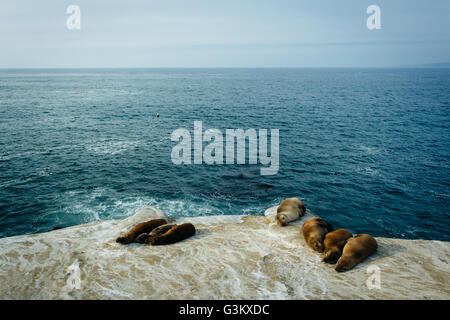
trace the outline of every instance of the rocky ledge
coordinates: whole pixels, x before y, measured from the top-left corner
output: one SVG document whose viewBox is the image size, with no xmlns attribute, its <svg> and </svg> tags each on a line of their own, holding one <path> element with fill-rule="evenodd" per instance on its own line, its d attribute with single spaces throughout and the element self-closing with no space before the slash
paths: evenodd
<svg viewBox="0 0 450 320">
<path fill-rule="evenodd" d="M 377 253 L 351 270 L 343 273 L 337 273 L 332 266 L 321 263 L 321 256 L 308 248 L 301 233 L 301 225 L 311 214 L 285 227 L 279 227 L 272 221 L 277 207 L 269 208 L 263 216 L 223 216 L 184 218 L 177 218 L 175 223 L 193 222 L 198 230 L 195 236 L 175 244 L 164 246 L 153 246 L 137 244 L 122 245 L 115 242 L 115 238 L 139 222 L 166 215 L 155 207 L 143 207 L 132 216 L 123 220 L 104 221 L 81 225 L 39 234 L 18 236 L 0 239 L 0 299 L 7 299 L 450 299 L 450 242 L 377 238 L 379 247 Z"/>
</svg>

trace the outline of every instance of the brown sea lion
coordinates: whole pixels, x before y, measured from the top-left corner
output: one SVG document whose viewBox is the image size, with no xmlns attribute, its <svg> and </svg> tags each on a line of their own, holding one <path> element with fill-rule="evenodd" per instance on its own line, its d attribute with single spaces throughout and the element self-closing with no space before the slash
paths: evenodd
<svg viewBox="0 0 450 320">
<path fill-rule="evenodd" d="M 116 242 L 124 244 L 128 244 L 134 242 L 134 241 L 140 234 L 144 233 L 148 233 L 157 227 L 167 223 L 168 222 L 164 219 L 154 219 L 149 221 L 137 224 L 128 232 L 121 236 L 116 239 Z"/>
<path fill-rule="evenodd" d="M 301 200 L 297 198 L 287 198 L 281 202 L 277 209 L 277 213 L 275 219 L 278 225 L 285 226 L 289 222 L 294 221 L 298 219 L 305 214 L 306 210 L 305 206 Z"/>
<path fill-rule="evenodd" d="M 323 260 L 324 262 L 333 264 L 336 263 L 342 254 L 343 247 L 344 247 L 348 239 L 352 236 L 351 232 L 346 229 L 337 229 L 330 232 L 325 235 L 324 242 L 324 253 Z"/>
<path fill-rule="evenodd" d="M 194 225 L 190 223 L 186 223 L 174 226 L 169 230 L 163 234 L 158 235 L 146 238 L 145 243 L 153 245 L 162 245 L 175 243 L 183 240 L 189 237 L 194 235 L 196 231 Z"/>
<path fill-rule="evenodd" d="M 323 240 L 325 236 L 328 232 L 332 232 L 333 228 L 330 223 L 321 218 L 317 217 L 314 217 L 307 220 L 303 225 L 302 230 L 305 240 L 310 247 L 314 250 L 319 252 L 323 252 L 324 248 Z"/>
<path fill-rule="evenodd" d="M 165 233 L 175 226 L 177 226 L 174 224 L 164 224 L 154 229 L 149 233 L 143 233 L 138 236 L 135 240 L 135 242 L 140 243 L 146 243 L 146 240 L 150 237 L 152 237 L 164 234 Z"/>
<path fill-rule="evenodd" d="M 378 245 L 375 239 L 371 236 L 367 234 L 359 234 L 348 239 L 343 249 L 342 255 L 337 262 L 335 269 L 336 271 L 341 272 L 352 269 L 356 265 L 371 255 L 376 251 Z"/>
</svg>

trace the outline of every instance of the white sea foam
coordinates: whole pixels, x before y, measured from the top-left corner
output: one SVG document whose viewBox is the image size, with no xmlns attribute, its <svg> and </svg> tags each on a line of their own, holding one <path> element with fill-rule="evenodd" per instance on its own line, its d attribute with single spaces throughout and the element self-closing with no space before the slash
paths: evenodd
<svg viewBox="0 0 450 320">
<path fill-rule="evenodd" d="M 31 156 L 37 155 L 41 155 L 46 154 L 50 152 L 66 149 L 72 148 L 76 146 L 77 145 L 61 145 L 63 146 L 51 147 L 46 147 L 42 149 L 36 150 L 32 150 L 16 153 L 6 154 L 0 155 L 0 159 L 1 161 L 5 161 L 12 160 L 18 158 L 27 158 Z"/>
<path fill-rule="evenodd" d="M 122 153 L 129 150 L 137 147 L 141 143 L 138 141 L 113 141 L 102 140 L 89 143 L 85 146 L 87 150 L 101 155 L 113 155 Z"/>
<path fill-rule="evenodd" d="M 372 147 L 361 145 L 360 148 L 365 154 L 370 155 L 379 154 L 382 150 L 383 149 Z"/>
<path fill-rule="evenodd" d="M 186 217 L 177 217 L 176 219 L 176 223 L 179 224 L 188 222 L 195 223 L 203 224 L 207 225 L 212 224 L 233 223 L 238 223 L 242 222 L 242 218 L 246 216 L 247 215 L 222 215 L 218 216 L 208 216 Z"/>
<path fill-rule="evenodd" d="M 373 176 L 380 176 L 380 173 L 378 169 L 374 169 L 369 167 L 364 167 L 366 168 L 358 168 L 357 171 L 358 172 L 364 175 Z"/>
</svg>

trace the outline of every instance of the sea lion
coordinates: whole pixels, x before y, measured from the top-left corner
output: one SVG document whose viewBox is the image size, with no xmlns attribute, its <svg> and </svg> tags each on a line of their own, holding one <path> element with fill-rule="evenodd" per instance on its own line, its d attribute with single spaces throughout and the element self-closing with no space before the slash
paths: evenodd
<svg viewBox="0 0 450 320">
<path fill-rule="evenodd" d="M 378 245 L 375 239 L 371 236 L 367 234 L 359 234 L 348 239 L 343 249 L 342 255 L 337 262 L 335 269 L 336 271 L 341 272 L 352 269 L 356 265 L 371 255 L 376 251 Z"/>
<path fill-rule="evenodd" d="M 333 264 L 336 263 L 342 254 L 342 250 L 344 247 L 348 239 L 352 236 L 351 232 L 346 229 L 337 229 L 330 232 L 325 235 L 324 242 L 324 253 L 323 260 L 324 262 Z"/>
<path fill-rule="evenodd" d="M 194 235 L 196 230 L 193 224 L 189 223 L 185 223 L 183 224 L 174 226 L 169 230 L 163 234 L 158 235 L 149 237 L 145 239 L 145 243 L 153 245 L 162 245 L 175 243 L 183 240 L 189 237 Z"/>
<path fill-rule="evenodd" d="M 285 226 L 289 222 L 294 221 L 298 219 L 305 214 L 306 210 L 305 206 L 301 200 L 297 198 L 287 198 L 281 202 L 277 209 L 277 213 L 275 219 L 278 225 Z"/>
<path fill-rule="evenodd" d="M 177 226 L 174 224 L 164 224 L 154 229 L 149 233 L 143 233 L 138 236 L 135 240 L 135 242 L 140 243 L 145 243 L 146 241 L 149 237 L 153 237 L 159 235 L 161 235 L 165 233 L 175 226 Z"/>
<path fill-rule="evenodd" d="M 148 233 L 157 227 L 162 225 L 167 224 L 167 220 L 159 218 L 161 219 L 153 219 L 149 221 L 145 222 L 139 223 L 133 227 L 130 231 L 121 236 L 116 239 L 116 242 L 124 244 L 128 244 L 134 242 L 134 241 L 140 234 L 144 233 Z"/>
<path fill-rule="evenodd" d="M 321 218 L 317 217 L 314 217 L 307 220 L 302 226 L 302 230 L 305 240 L 310 247 L 314 250 L 319 252 L 323 252 L 324 248 L 323 239 L 327 233 L 333 230 L 333 228 L 330 223 Z"/>
</svg>

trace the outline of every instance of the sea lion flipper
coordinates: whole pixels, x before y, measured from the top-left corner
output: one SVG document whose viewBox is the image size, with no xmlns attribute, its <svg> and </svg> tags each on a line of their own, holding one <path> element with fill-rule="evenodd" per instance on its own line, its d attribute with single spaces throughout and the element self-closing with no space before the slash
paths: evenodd
<svg viewBox="0 0 450 320">
<path fill-rule="evenodd" d="M 134 242 L 139 243 L 145 243 L 146 241 L 150 236 L 150 234 L 148 233 L 143 233 L 141 234 L 137 237 L 136 238 L 134 241 Z"/>
<path fill-rule="evenodd" d="M 151 236 L 155 236 L 162 235 L 168 231 L 175 226 L 177 225 L 175 224 L 164 224 L 152 230 L 149 235 Z"/>
</svg>

